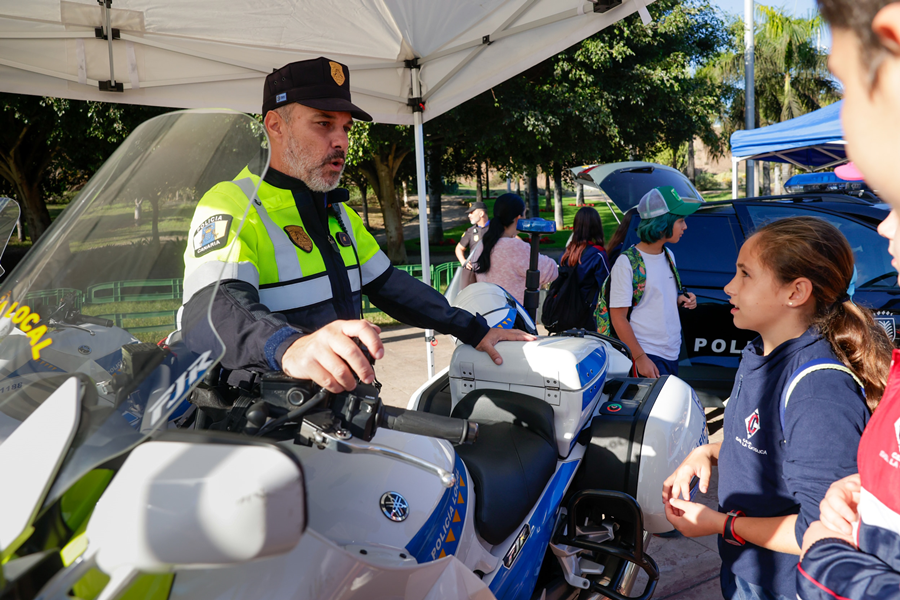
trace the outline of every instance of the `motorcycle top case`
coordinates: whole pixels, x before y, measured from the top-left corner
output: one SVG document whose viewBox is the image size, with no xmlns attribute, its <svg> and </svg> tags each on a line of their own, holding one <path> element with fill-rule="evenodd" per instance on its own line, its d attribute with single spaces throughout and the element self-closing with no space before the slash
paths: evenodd
<svg viewBox="0 0 900 600">
<path fill-rule="evenodd" d="M 504 342 L 496 347 L 503 358 L 503 365 L 497 366 L 488 355 L 467 345 L 459 345 L 454 352 L 449 370 L 451 401 L 454 408 L 462 398 L 473 391 L 491 389 L 506 390 L 541 399 L 551 405 L 554 411 L 554 424 L 559 456 L 566 457 L 585 424 L 590 417 L 602 392 L 610 363 L 608 346 L 601 341 L 589 338 L 561 337 L 550 337 L 528 342 Z"/>
</svg>

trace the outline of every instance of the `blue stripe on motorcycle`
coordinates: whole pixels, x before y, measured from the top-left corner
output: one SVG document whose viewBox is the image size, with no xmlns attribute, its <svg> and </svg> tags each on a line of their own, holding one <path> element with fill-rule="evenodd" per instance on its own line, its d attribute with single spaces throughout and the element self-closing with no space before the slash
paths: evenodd
<svg viewBox="0 0 900 600">
<path fill-rule="evenodd" d="M 469 500 L 469 485 L 466 479 L 465 468 L 460 457 L 456 455 L 454 470 L 457 480 L 457 484 L 446 490 L 430 516 L 406 547 L 407 551 L 421 563 L 429 562 L 456 553 L 465 523 Z"/>
<path fill-rule="evenodd" d="M 531 528 L 531 533 L 511 568 L 507 568 L 501 563 L 498 570 L 490 583 L 489 588 L 498 600 L 525 598 L 530 598 L 535 586 L 540 566 L 546 553 L 564 494 L 580 463 L 579 460 L 561 464 L 554 475 L 528 521 Z"/>
</svg>

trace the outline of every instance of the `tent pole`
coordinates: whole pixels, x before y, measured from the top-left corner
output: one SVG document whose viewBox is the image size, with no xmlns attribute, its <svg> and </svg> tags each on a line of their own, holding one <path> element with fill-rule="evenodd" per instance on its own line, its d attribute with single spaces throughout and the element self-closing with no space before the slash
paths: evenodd
<svg viewBox="0 0 900 600">
<path fill-rule="evenodd" d="M 754 0 L 745 0 L 745 13 L 744 17 L 745 39 L 744 65 L 745 77 L 745 130 L 751 130 L 755 128 L 755 85 L 754 54 L 755 50 L 754 29 L 754 15 L 755 5 Z M 755 161 L 749 159 L 746 163 L 746 197 L 756 196 L 756 168 Z"/>
<path fill-rule="evenodd" d="M 732 157 L 732 199 L 737 199 L 738 195 L 738 165 L 741 160 L 737 157 Z"/>
<path fill-rule="evenodd" d="M 421 257 L 422 281 L 427 285 L 431 285 L 430 250 L 429 244 L 427 216 L 426 179 L 424 153 L 423 106 L 421 102 L 421 91 L 419 77 L 419 66 L 410 68 L 412 84 L 412 95 L 418 104 L 413 107 L 417 184 Z M 434 337 L 434 331 L 430 329 L 425 330 L 427 370 L 429 380 L 434 374 L 434 352 L 432 344 Z"/>
</svg>

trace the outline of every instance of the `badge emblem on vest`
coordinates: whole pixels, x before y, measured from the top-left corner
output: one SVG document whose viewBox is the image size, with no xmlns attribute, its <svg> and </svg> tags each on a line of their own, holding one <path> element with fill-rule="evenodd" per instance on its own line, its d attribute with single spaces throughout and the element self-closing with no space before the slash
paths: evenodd
<svg viewBox="0 0 900 600">
<path fill-rule="evenodd" d="M 225 214 L 219 214 L 211 217 L 202 222 L 194 231 L 192 242 L 195 257 L 200 257 L 226 245 L 229 231 L 233 216 Z"/>
<path fill-rule="evenodd" d="M 313 247 L 313 243 L 311 239 L 301 226 L 290 225 L 284 227 L 285 232 L 288 234 L 292 242 L 300 249 L 308 253 L 312 251 Z"/>
<path fill-rule="evenodd" d="M 342 231 L 338 232 L 336 238 L 338 243 L 342 246 L 347 247 L 351 246 L 352 241 L 349 235 Z"/>
<path fill-rule="evenodd" d="M 344 84 L 345 78 L 342 67 L 340 64 L 333 61 L 329 62 L 331 69 L 331 74 L 336 83 L 340 86 Z"/>
</svg>

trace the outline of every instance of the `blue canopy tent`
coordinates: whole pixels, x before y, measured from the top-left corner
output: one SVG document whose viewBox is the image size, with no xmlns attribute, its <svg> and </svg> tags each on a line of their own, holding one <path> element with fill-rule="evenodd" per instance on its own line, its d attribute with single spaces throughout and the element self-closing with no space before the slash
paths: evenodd
<svg viewBox="0 0 900 600">
<path fill-rule="evenodd" d="M 842 101 L 799 117 L 760 129 L 736 131 L 731 137 L 733 173 L 732 195 L 737 198 L 737 165 L 744 160 L 750 160 L 789 163 L 807 171 L 816 171 L 832 168 L 847 161 L 840 115 Z"/>
</svg>

